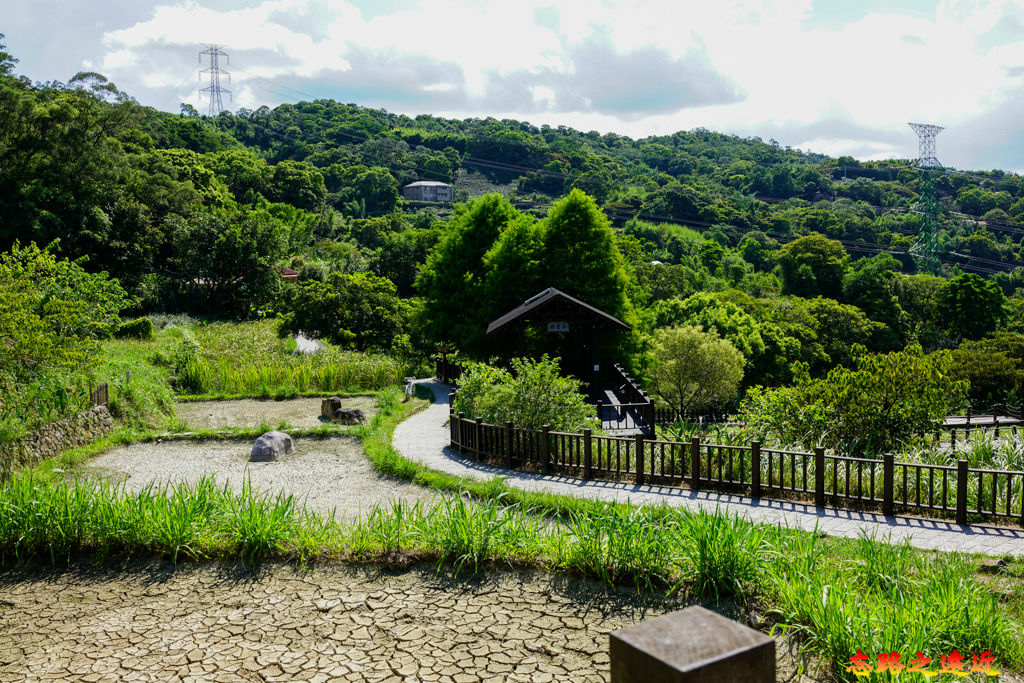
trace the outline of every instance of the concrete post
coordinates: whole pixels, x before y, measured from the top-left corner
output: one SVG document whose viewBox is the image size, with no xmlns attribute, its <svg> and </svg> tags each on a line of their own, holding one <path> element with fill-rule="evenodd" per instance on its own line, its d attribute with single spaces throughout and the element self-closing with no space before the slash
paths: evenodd
<svg viewBox="0 0 1024 683">
<path fill-rule="evenodd" d="M 699 606 L 693 606 L 610 633 L 610 683 L 776 683 L 775 642 L 764 634 Z"/>
<path fill-rule="evenodd" d="M 884 515 L 889 516 L 894 515 L 894 455 L 891 453 L 886 453 L 883 457 L 883 499 L 882 510 Z"/>
<path fill-rule="evenodd" d="M 550 430 L 550 425 L 542 425 L 542 442 L 541 446 L 542 450 L 542 458 L 543 468 L 546 473 L 550 473 L 551 469 L 550 452 L 550 438 L 549 434 Z"/>
<path fill-rule="evenodd" d="M 966 525 L 967 521 L 967 502 L 968 480 L 968 462 L 962 459 L 957 461 L 957 490 L 956 513 L 956 523 L 960 525 Z"/>
<path fill-rule="evenodd" d="M 507 420 L 506 424 L 505 435 L 505 445 L 506 467 L 509 469 L 513 469 L 514 465 L 513 452 L 513 422 Z"/>
</svg>

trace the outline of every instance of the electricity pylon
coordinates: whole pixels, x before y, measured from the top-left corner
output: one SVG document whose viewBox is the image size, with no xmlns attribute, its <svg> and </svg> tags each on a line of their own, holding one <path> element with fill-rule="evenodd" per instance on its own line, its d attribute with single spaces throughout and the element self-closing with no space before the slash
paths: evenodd
<svg viewBox="0 0 1024 683">
<path fill-rule="evenodd" d="M 217 116 L 223 111 L 222 93 L 227 93 L 230 99 L 231 91 L 220 86 L 220 79 L 222 75 L 227 77 L 227 82 L 230 83 L 230 74 L 219 67 L 219 57 L 225 57 L 230 64 L 228 54 L 220 49 L 215 43 L 199 53 L 199 60 L 201 64 L 203 55 L 208 55 L 210 59 L 210 67 L 200 71 L 200 81 L 206 74 L 209 78 L 209 86 L 202 88 L 199 93 L 209 95 L 209 104 L 208 115 L 212 117 Z"/>
<path fill-rule="evenodd" d="M 921 179 L 919 183 L 919 199 L 910 209 L 923 217 L 918 239 L 908 252 L 917 260 L 919 270 L 940 275 L 941 267 L 939 258 L 942 248 L 938 238 L 939 220 L 941 209 L 936 196 L 934 170 L 929 172 L 929 168 L 941 170 L 942 166 L 935 155 L 935 138 L 944 128 L 936 125 L 916 123 L 907 123 L 919 136 L 919 157 L 914 164 L 921 169 Z"/>
<path fill-rule="evenodd" d="M 921 167 L 940 167 L 943 165 L 936 159 L 935 146 L 935 141 L 936 137 L 944 128 L 936 125 L 916 123 L 907 123 L 919 137 L 919 156 L 916 164 Z"/>
</svg>

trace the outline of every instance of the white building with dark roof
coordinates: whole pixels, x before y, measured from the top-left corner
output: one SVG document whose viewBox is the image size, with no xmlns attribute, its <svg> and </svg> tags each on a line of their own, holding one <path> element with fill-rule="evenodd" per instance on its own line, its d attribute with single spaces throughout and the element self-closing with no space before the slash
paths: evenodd
<svg viewBox="0 0 1024 683">
<path fill-rule="evenodd" d="M 447 183 L 436 181 L 417 181 L 404 186 L 402 189 L 403 198 L 407 200 L 416 201 L 439 202 L 453 202 L 453 186 Z"/>
</svg>

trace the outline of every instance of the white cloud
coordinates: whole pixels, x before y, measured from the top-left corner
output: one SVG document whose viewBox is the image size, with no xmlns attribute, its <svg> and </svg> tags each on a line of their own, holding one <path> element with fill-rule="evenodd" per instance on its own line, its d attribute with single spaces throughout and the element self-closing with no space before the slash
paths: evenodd
<svg viewBox="0 0 1024 683">
<path fill-rule="evenodd" d="M 232 54 L 236 105 L 274 105 L 301 91 L 409 113 L 434 113 L 461 116 L 498 115 L 638 136 L 700 126 L 768 137 L 776 131 L 792 136 L 782 143 L 863 157 L 914 153 L 914 140 L 904 124 L 911 119 L 963 127 L 1008 104 L 1024 89 L 1024 34 L 1014 29 L 1024 18 L 1024 0 L 941 0 L 932 16 L 891 11 L 866 15 L 839 27 L 815 19 L 812 0 L 675 0 L 526 0 L 516 3 L 492 0 L 421 0 L 394 11 L 367 16 L 346 0 L 267 0 L 246 8 L 213 10 L 198 0 L 158 4 L 149 19 L 103 35 L 106 54 L 96 67 L 144 100 L 156 104 L 183 75 L 200 42 L 221 43 Z M 851 135 L 814 129 L 822 121 L 844 122 L 857 128 Z M 588 53 L 601 62 L 595 66 L 580 57 Z M 591 48 L 602 40 L 607 47 L 598 53 Z M 615 101 L 622 91 L 634 100 Z"/>
</svg>

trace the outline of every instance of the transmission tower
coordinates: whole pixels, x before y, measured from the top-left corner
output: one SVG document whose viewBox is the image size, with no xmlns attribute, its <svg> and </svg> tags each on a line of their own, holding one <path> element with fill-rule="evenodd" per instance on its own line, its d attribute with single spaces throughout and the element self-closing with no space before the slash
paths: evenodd
<svg viewBox="0 0 1024 683">
<path fill-rule="evenodd" d="M 941 207 L 936 196 L 935 179 L 933 173 L 922 169 L 919 185 L 919 199 L 910 209 L 921 216 L 921 223 L 917 241 L 908 251 L 916 260 L 920 271 L 937 275 L 941 274 L 940 254 L 944 253 L 944 248 L 939 239 L 940 217 Z"/>
<path fill-rule="evenodd" d="M 217 116 L 223 111 L 222 94 L 226 93 L 231 98 L 231 91 L 221 87 L 220 80 L 222 76 L 226 76 L 230 84 L 230 74 L 219 67 L 219 57 L 225 57 L 229 65 L 229 55 L 218 47 L 215 43 L 199 53 L 199 60 L 201 64 L 204 54 L 210 57 L 210 67 L 200 71 L 200 80 L 207 75 L 209 79 L 209 86 L 200 89 L 200 93 L 209 96 L 209 104 L 208 115 L 212 117 Z"/>
<path fill-rule="evenodd" d="M 907 123 L 919 137 L 919 157 L 915 165 L 922 167 L 941 167 L 942 165 L 937 159 L 935 153 L 935 141 L 936 137 L 944 128 L 940 126 L 917 123 Z"/>
</svg>

